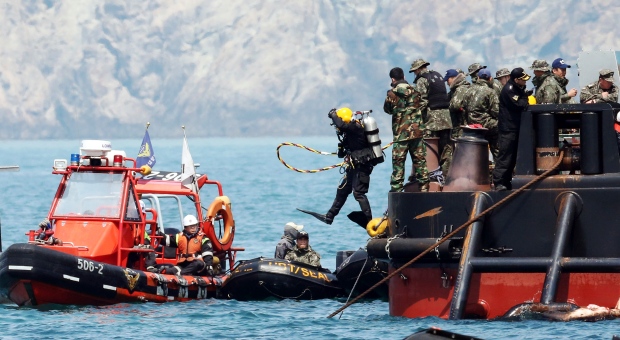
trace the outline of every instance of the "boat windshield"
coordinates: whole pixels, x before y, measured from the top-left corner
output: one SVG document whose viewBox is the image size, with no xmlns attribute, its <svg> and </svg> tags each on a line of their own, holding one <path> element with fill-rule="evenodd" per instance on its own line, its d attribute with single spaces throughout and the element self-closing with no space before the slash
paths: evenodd
<svg viewBox="0 0 620 340">
<path fill-rule="evenodd" d="M 53 216 L 75 216 L 77 215 L 91 217 L 119 217 L 121 204 L 121 194 L 123 187 L 123 178 L 124 174 L 112 173 L 102 173 L 78 172 L 72 174 L 67 180 L 65 184 L 65 188 L 60 197 Z"/>
</svg>

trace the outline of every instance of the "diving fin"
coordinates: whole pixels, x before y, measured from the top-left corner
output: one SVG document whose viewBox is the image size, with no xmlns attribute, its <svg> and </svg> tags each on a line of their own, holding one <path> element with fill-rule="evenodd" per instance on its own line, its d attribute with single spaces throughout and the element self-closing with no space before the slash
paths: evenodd
<svg viewBox="0 0 620 340">
<path fill-rule="evenodd" d="M 361 226 L 362 228 L 366 229 L 366 227 L 369 221 L 368 222 L 368 217 L 361 211 L 354 211 L 350 213 L 347 216 L 350 220 Z"/>
<path fill-rule="evenodd" d="M 310 211 L 297 208 L 296 208 L 297 210 L 310 215 L 316 218 L 322 222 L 328 224 L 332 225 L 331 224 L 332 221 L 329 221 L 327 217 L 325 215 Z"/>
</svg>

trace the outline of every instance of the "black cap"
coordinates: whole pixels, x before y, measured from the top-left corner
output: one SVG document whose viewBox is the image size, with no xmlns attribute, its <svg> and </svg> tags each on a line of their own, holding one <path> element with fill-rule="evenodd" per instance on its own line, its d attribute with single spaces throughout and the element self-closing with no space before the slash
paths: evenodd
<svg viewBox="0 0 620 340">
<path fill-rule="evenodd" d="M 297 239 L 304 238 L 309 239 L 309 234 L 305 231 L 303 230 L 298 232 Z"/>
<path fill-rule="evenodd" d="M 525 80 L 526 81 L 530 79 L 530 76 L 526 73 L 525 73 L 523 68 L 519 67 L 514 69 L 513 69 L 510 74 L 510 78 L 514 80 L 515 79 Z"/>
</svg>

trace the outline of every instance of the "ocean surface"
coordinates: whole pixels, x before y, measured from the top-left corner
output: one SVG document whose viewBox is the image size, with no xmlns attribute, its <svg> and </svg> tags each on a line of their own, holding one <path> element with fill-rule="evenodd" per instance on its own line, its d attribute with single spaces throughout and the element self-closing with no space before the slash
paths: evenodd
<svg viewBox="0 0 620 340">
<path fill-rule="evenodd" d="M 433 317 L 410 319 L 390 316 L 387 301 L 364 301 L 351 306 L 339 317 L 325 318 L 345 303 L 346 299 L 335 300 L 243 302 L 211 299 L 206 301 L 161 304 L 151 303 L 122 304 L 103 307 L 81 306 L 49 306 L 41 308 L 18 307 L 11 304 L 0 304 L 0 338 L 55 338 L 76 339 L 179 338 L 294 339 L 401 339 L 414 332 L 433 327 L 486 339 L 609 339 L 615 334 L 620 335 L 620 320 L 593 322 L 554 322 L 535 320 L 509 321 L 483 321 L 477 320 L 449 321 Z M 188 139 L 194 162 L 202 164 L 197 170 L 222 183 L 225 195 L 231 198 L 237 229 L 234 245 L 246 249 L 238 255 L 238 260 L 272 255 L 286 223 L 290 221 L 304 225 L 310 236 L 310 245 L 322 255 L 322 266 L 335 270 L 335 254 L 339 250 L 354 250 L 364 246 L 368 238 L 366 232 L 348 220 L 345 214 L 360 208 L 351 196 L 331 227 L 294 209 L 299 208 L 325 213 L 330 206 L 341 176 L 338 169 L 313 174 L 293 172 L 281 164 L 276 157 L 276 145 L 285 141 L 299 143 L 318 150 L 332 152 L 336 149 L 336 138 L 318 138 L 202 139 Z M 25 232 L 36 227 L 46 215 L 61 176 L 51 174 L 54 159 L 70 159 L 70 154 L 79 152 L 80 140 L 36 141 L 5 141 L 0 142 L 0 165 L 20 165 L 20 172 L 0 173 L 0 216 L 2 223 L 2 247 L 27 240 Z M 154 170 L 181 171 L 182 138 L 161 140 L 151 135 L 157 163 Z M 386 210 L 391 166 L 387 149 L 388 161 L 376 167 L 371 177 L 369 198 L 375 217 Z M 335 156 L 323 156 L 293 147 L 282 147 L 281 156 L 292 166 L 304 169 L 315 169 L 340 162 Z M 139 138 L 131 140 L 111 140 L 114 149 L 125 150 L 130 157 L 136 157 L 141 142 Z"/>
</svg>

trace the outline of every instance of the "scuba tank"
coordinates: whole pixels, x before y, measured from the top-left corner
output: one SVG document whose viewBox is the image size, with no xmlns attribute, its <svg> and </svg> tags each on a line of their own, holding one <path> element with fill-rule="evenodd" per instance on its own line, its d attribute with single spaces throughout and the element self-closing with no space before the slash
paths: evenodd
<svg viewBox="0 0 620 340">
<path fill-rule="evenodd" d="M 384 161 L 383 153 L 381 147 L 381 141 L 379 137 L 379 130 L 375 119 L 368 115 L 373 111 L 371 110 L 367 111 L 358 112 L 361 114 L 366 114 L 362 121 L 364 128 L 365 134 L 367 138 L 369 146 L 372 152 L 372 158 L 370 161 L 372 165 L 376 165 Z"/>
</svg>

